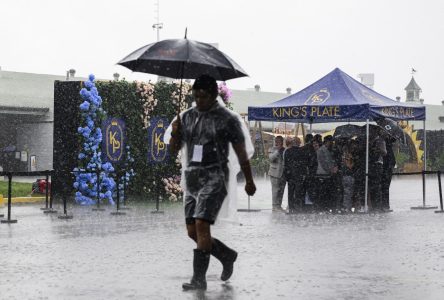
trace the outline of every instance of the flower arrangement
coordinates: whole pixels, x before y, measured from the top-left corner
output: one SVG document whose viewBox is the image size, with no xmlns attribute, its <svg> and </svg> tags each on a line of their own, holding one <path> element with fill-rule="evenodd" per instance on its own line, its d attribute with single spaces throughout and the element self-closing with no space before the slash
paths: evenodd
<svg viewBox="0 0 444 300">
<path fill-rule="evenodd" d="M 136 91 L 139 98 L 142 103 L 143 107 L 142 121 L 143 121 L 144 126 L 143 128 L 145 129 L 149 127 L 149 123 L 150 119 L 152 113 L 156 107 L 158 102 L 154 95 L 154 85 L 149 82 L 148 83 L 144 82 L 140 82 L 136 81 Z"/>
<path fill-rule="evenodd" d="M 163 178 L 162 181 L 164 184 L 164 188 L 169 200 L 173 202 L 177 202 L 178 200 L 182 198 L 183 192 L 182 188 L 180 185 L 180 180 L 181 180 L 180 176 L 172 176 L 174 177 Z"/>
<path fill-rule="evenodd" d="M 81 124 L 78 128 L 78 133 L 80 137 L 82 149 L 78 155 L 79 167 L 74 169 L 76 177 L 73 187 L 76 189 L 75 198 L 78 203 L 82 205 L 90 205 L 95 203 L 98 195 L 101 200 L 107 199 L 113 205 L 112 193 L 115 187 L 115 182 L 110 176 L 114 169 L 111 163 L 107 162 L 102 164 L 100 147 L 102 140 L 102 135 L 101 128 L 96 126 L 96 122 L 100 124 L 100 120 L 106 115 L 105 111 L 101 108 L 102 100 L 94 83 L 95 77 L 91 73 L 87 81 L 83 82 L 85 87 L 81 89 L 80 94 L 84 101 L 80 104 L 81 120 Z"/>
<path fill-rule="evenodd" d="M 180 86 L 181 88 L 180 82 L 176 81 L 174 83 L 176 87 L 171 94 L 172 98 L 173 105 L 175 106 L 177 112 L 177 107 L 180 102 L 180 111 L 185 111 L 188 107 L 188 103 L 189 102 L 185 101 L 186 97 L 191 95 L 192 87 L 189 83 L 185 82 L 182 82 L 182 92 Z M 182 99 L 179 99 L 179 98 L 181 94 Z"/>
<path fill-rule="evenodd" d="M 225 82 L 223 82 L 218 85 L 218 87 L 219 95 L 222 99 L 228 109 L 233 110 L 232 104 L 233 103 L 229 101 L 232 96 L 232 92 L 227 86 Z"/>
</svg>

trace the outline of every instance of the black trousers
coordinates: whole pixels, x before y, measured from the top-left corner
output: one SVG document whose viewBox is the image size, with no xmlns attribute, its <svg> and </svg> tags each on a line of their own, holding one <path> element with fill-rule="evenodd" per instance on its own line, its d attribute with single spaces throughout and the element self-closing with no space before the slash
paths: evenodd
<svg viewBox="0 0 444 300">
<path fill-rule="evenodd" d="M 305 195 L 306 191 L 304 183 L 304 178 L 303 176 L 299 176 L 294 178 L 293 178 L 288 181 L 288 200 L 289 212 L 293 212 L 302 211 L 305 205 Z"/>
<path fill-rule="evenodd" d="M 379 163 L 374 163 L 369 166 L 369 191 L 371 204 L 373 209 L 381 209 L 383 208 L 382 201 L 382 191 L 381 187 L 383 171 L 383 165 Z"/>
<path fill-rule="evenodd" d="M 315 176 L 313 175 L 309 175 L 305 178 L 304 183 L 306 192 L 308 195 L 309 199 L 313 204 L 314 208 L 317 201 L 317 194 L 316 189 L 317 185 Z"/>
<path fill-rule="evenodd" d="M 389 194 L 390 186 L 392 178 L 393 170 L 392 168 L 384 168 L 383 171 L 381 185 L 382 202 L 382 206 L 385 210 L 390 208 Z"/>
<path fill-rule="evenodd" d="M 322 210 L 326 210 L 335 209 L 337 204 L 337 196 L 336 183 L 337 179 L 332 176 L 318 176 L 316 181 L 317 185 L 316 199 L 315 208 Z"/>
</svg>

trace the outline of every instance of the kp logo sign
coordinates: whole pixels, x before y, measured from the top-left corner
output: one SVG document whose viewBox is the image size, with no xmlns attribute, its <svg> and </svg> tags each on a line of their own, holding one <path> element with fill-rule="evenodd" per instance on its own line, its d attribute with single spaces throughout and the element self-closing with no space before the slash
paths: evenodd
<svg viewBox="0 0 444 300">
<path fill-rule="evenodd" d="M 163 141 L 164 134 L 169 124 L 168 120 L 165 118 L 161 118 L 157 117 L 150 120 L 150 125 L 148 128 L 148 142 L 149 146 L 148 155 L 148 161 L 152 163 L 159 163 L 165 161 L 168 155 L 167 146 Z"/>
<path fill-rule="evenodd" d="M 330 94 L 326 88 L 324 88 L 319 91 L 312 94 L 305 102 L 306 105 L 310 105 L 313 104 L 317 105 L 325 103 L 329 98 L 330 96 Z"/>
<path fill-rule="evenodd" d="M 113 163 L 119 163 L 124 156 L 125 130 L 125 122 L 120 119 L 111 117 L 104 121 L 102 128 L 102 151 L 104 160 Z"/>
</svg>

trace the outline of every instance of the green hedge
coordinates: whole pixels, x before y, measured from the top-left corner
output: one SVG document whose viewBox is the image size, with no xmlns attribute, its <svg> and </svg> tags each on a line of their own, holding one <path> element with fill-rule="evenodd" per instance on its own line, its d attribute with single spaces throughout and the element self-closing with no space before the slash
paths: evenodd
<svg viewBox="0 0 444 300">
<path fill-rule="evenodd" d="M 132 156 L 135 160 L 128 168 L 133 168 L 136 174 L 130 183 L 128 193 L 135 197 L 147 198 L 152 200 L 159 196 L 165 197 L 164 187 L 161 178 L 180 174 L 180 170 L 173 157 L 161 164 L 149 165 L 147 161 L 148 149 L 147 130 L 144 121 L 145 117 L 165 117 L 170 121 L 173 119 L 177 112 L 175 104 L 173 102 L 173 93 L 178 91 L 178 84 L 175 83 L 169 84 L 162 82 L 154 84 L 154 91 L 153 95 L 157 100 L 157 104 L 152 112 L 147 115 L 144 108 L 148 100 L 144 99 L 138 91 L 136 82 L 129 82 L 123 80 L 119 81 L 105 81 L 96 83 L 100 95 L 103 101 L 103 107 L 109 117 L 115 117 L 120 118 L 126 122 L 126 145 L 130 146 Z M 191 96 L 188 92 L 185 97 L 185 102 L 187 107 L 191 102 Z"/>
</svg>

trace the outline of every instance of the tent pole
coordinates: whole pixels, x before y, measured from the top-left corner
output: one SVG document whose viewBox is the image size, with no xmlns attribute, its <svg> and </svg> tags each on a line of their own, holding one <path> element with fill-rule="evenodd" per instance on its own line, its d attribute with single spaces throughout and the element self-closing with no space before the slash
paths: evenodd
<svg viewBox="0 0 444 300">
<path fill-rule="evenodd" d="M 274 123 L 272 120 L 271 124 L 272 122 L 272 126 L 271 130 L 273 135 L 272 136 L 272 141 L 273 145 L 272 146 L 276 145 L 275 144 L 275 134 L 274 127 Z"/>
<path fill-rule="evenodd" d="M 312 134 L 312 122 L 310 119 L 309 126 L 309 133 Z"/>
<path fill-rule="evenodd" d="M 369 119 L 367 119 L 366 122 L 366 154 L 365 173 L 365 209 L 364 207 L 365 212 L 368 212 L 368 181 L 369 161 Z"/>
<path fill-rule="evenodd" d="M 427 140 L 426 127 L 426 123 L 425 118 L 423 122 L 424 138 L 424 152 L 423 167 L 423 171 L 426 171 L 427 169 Z M 426 190 L 425 173 L 422 174 L 423 193 L 423 205 L 425 208 L 426 204 Z"/>
</svg>

